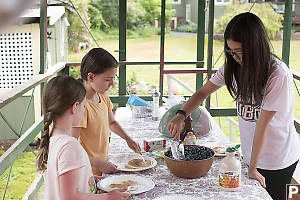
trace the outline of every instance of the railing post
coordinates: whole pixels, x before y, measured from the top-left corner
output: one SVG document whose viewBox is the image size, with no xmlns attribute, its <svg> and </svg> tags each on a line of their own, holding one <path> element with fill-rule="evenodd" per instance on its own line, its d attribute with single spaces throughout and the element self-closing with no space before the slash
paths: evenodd
<svg viewBox="0 0 300 200">
<path fill-rule="evenodd" d="M 215 1 L 211 0 L 209 2 L 209 15 L 208 32 L 208 43 L 207 60 L 207 67 L 208 71 L 207 75 L 207 79 L 208 81 L 211 76 L 212 61 L 213 47 L 213 36 L 214 18 L 214 2 Z M 209 96 L 206 100 L 206 108 L 210 113 L 210 98 Z"/>
<path fill-rule="evenodd" d="M 165 39 L 165 12 L 166 0 L 161 0 L 161 29 L 160 52 L 160 78 L 159 82 L 160 100 L 160 105 L 162 105 L 163 88 L 164 70 L 164 53 L 165 45 L 164 47 Z"/>
<path fill-rule="evenodd" d="M 46 62 L 47 56 L 46 58 L 47 51 L 46 53 L 47 47 L 47 0 L 40 0 L 40 69 L 39 74 L 45 74 Z M 44 85 L 44 83 L 41 83 L 40 89 L 41 93 L 41 106 L 42 104 L 42 97 Z"/>
<path fill-rule="evenodd" d="M 120 0 L 119 3 L 119 61 L 126 61 L 126 25 L 127 5 L 127 0 Z M 123 63 L 119 65 L 119 96 L 123 96 L 126 95 L 126 64 Z M 121 102 L 119 106 L 124 106 L 127 104 L 122 103 Z"/>
<path fill-rule="evenodd" d="M 205 34 L 205 11 L 206 1 L 204 0 L 198 0 L 198 17 L 197 36 L 197 61 L 204 60 L 204 52 Z M 200 89 L 203 85 L 203 74 L 196 74 L 196 90 Z M 197 68 L 202 68 L 204 67 L 204 63 L 202 62 L 196 65 Z"/>
<path fill-rule="evenodd" d="M 292 0 L 286 0 L 285 3 L 284 23 L 283 39 L 282 54 L 282 60 L 288 65 L 289 65 L 290 47 L 291 34 L 292 20 Z"/>
</svg>

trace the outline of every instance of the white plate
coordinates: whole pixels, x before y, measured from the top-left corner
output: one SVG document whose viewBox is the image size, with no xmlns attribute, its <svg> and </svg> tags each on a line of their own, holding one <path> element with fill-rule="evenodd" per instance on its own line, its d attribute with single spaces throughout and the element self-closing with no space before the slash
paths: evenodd
<svg viewBox="0 0 300 200">
<path fill-rule="evenodd" d="M 180 200 L 195 200 L 199 199 L 200 200 L 200 198 L 194 196 L 188 195 L 182 195 L 176 194 L 174 195 L 166 195 L 159 197 L 158 197 L 153 200 L 175 200 L 173 199 Z"/>
<path fill-rule="evenodd" d="M 123 171 L 131 172 L 140 171 L 146 170 L 154 167 L 157 165 L 157 161 L 154 158 L 142 155 L 145 160 L 150 160 L 152 164 L 150 166 L 146 167 L 137 168 L 131 169 L 125 167 L 125 165 L 127 165 L 130 160 L 135 159 L 140 159 L 140 156 L 136 154 L 121 154 L 113 156 L 108 160 L 112 163 L 117 166 L 118 170 Z"/>
<path fill-rule="evenodd" d="M 101 181 L 97 183 L 97 187 L 102 190 L 108 192 L 114 189 L 109 186 L 110 184 L 119 183 L 123 181 L 127 181 L 129 180 L 136 181 L 137 183 L 137 184 L 133 186 L 137 188 L 129 193 L 133 194 L 139 194 L 150 190 L 154 188 L 155 185 L 153 181 L 152 180 L 141 176 L 133 175 L 113 175 L 101 180 Z"/>
</svg>

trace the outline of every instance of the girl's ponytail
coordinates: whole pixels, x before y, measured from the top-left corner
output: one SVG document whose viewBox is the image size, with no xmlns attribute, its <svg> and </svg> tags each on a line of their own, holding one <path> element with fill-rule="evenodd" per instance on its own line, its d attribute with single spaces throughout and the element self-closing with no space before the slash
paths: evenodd
<svg viewBox="0 0 300 200">
<path fill-rule="evenodd" d="M 41 141 L 39 149 L 40 149 L 36 159 L 37 170 L 43 172 L 47 169 L 47 165 L 49 148 L 50 138 L 50 134 L 49 127 L 53 120 L 53 117 L 51 112 L 47 112 L 44 116 L 44 126 L 41 138 Z"/>
<path fill-rule="evenodd" d="M 53 122 L 53 126 L 55 126 L 56 119 L 61 116 L 76 102 L 80 103 L 84 100 L 86 92 L 83 84 L 76 80 L 72 77 L 66 76 L 57 76 L 49 81 L 45 87 L 43 93 L 43 105 L 44 123 L 39 150 L 36 160 L 36 164 L 37 170 L 43 172 L 47 169 L 47 165 L 49 152 L 49 148 L 50 138 L 52 133 L 49 129 L 49 127 Z"/>
</svg>

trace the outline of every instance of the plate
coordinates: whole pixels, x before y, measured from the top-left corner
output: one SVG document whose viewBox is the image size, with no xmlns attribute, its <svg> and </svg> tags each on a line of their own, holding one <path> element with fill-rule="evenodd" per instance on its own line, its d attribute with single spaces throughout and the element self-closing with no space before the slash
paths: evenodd
<svg viewBox="0 0 300 200">
<path fill-rule="evenodd" d="M 113 175 L 103 179 L 97 183 L 97 187 L 102 190 L 108 192 L 109 192 L 114 189 L 118 189 L 116 188 L 111 188 L 110 185 L 120 183 L 124 181 L 134 181 L 137 183 L 132 185 L 135 189 L 130 191 L 128 191 L 132 194 L 139 194 L 150 190 L 154 188 L 155 185 L 153 181 L 152 180 L 141 176 L 133 175 Z"/>
<path fill-rule="evenodd" d="M 130 169 L 125 167 L 128 163 L 130 160 L 135 159 L 140 159 L 140 155 L 134 154 L 120 154 L 118 155 L 113 156 L 108 160 L 112 163 L 117 166 L 118 166 L 117 169 L 121 171 L 133 172 L 137 171 L 141 171 L 153 168 L 154 167 L 157 165 L 157 161 L 153 158 L 148 156 L 142 155 L 146 162 L 147 160 L 151 161 L 151 165 L 147 167 L 141 167 Z"/>
<path fill-rule="evenodd" d="M 190 195 L 182 195 L 177 194 L 173 195 L 166 195 L 159 197 L 158 197 L 153 200 L 175 200 L 173 199 L 180 200 L 191 200 L 191 199 L 195 200 L 199 199 L 200 200 L 200 198 Z"/>
</svg>

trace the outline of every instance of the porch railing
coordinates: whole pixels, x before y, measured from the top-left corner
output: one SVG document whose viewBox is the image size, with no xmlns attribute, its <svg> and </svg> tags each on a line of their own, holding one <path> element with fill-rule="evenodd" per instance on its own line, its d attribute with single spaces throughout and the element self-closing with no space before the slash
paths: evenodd
<svg viewBox="0 0 300 200">
<path fill-rule="evenodd" d="M 22 136 L 20 130 L 18 134 L 19 138 L 0 158 L 0 176 L 11 166 L 11 168 L 14 162 L 18 157 L 40 132 L 42 130 L 43 122 L 43 117 L 42 117 L 36 121 Z M 19 86 L 8 91 L 0 96 L 0 109 L 4 107 L 23 95 L 27 92 L 42 84 L 50 78 L 65 69 L 65 63 L 58 63 L 53 66 L 44 74 L 40 74 L 34 77 L 30 80 L 24 83 Z M 38 176 L 38 179 L 35 180 L 36 183 L 38 183 L 32 190 L 31 192 L 27 192 L 24 199 L 33 199 L 36 193 L 43 182 L 42 176 Z M 4 199 L 10 178 L 10 172 L 8 178 L 2 199 Z M 25 113 L 24 119 L 26 119 L 26 115 Z"/>
</svg>

